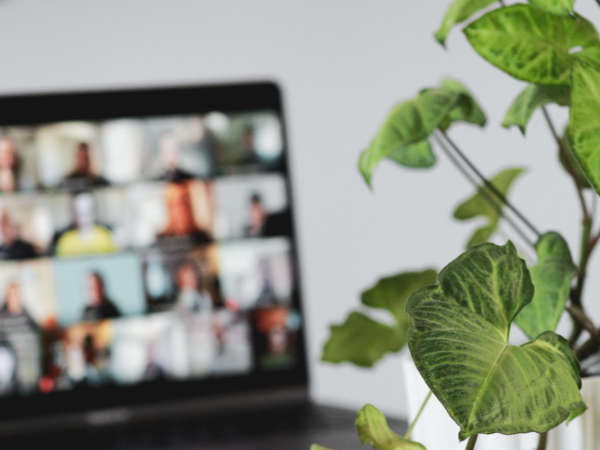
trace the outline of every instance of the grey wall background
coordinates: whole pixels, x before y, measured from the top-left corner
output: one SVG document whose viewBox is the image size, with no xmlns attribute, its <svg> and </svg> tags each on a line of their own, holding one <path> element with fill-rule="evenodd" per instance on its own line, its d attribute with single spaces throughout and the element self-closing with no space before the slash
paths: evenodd
<svg viewBox="0 0 600 450">
<path fill-rule="evenodd" d="M 466 83 L 476 94 L 489 116 L 487 132 L 466 126 L 458 127 L 451 133 L 487 175 L 512 164 L 527 167 L 529 171 L 515 185 L 513 200 L 543 230 L 553 229 L 562 232 L 577 249 L 579 208 L 570 181 L 556 162 L 556 151 L 539 113 L 534 116 L 525 140 L 516 129 L 507 131 L 498 126 L 507 108 L 523 86 L 475 56 L 458 29 L 450 36 L 447 52 L 432 37 L 450 0 L 307 0 L 295 2 L 276 0 L 5 0 L 0 1 L 0 94 L 187 84 L 193 83 L 272 79 L 279 81 L 285 93 L 299 223 L 304 287 L 307 303 L 312 396 L 316 401 L 358 408 L 368 401 L 396 417 L 405 414 L 402 379 L 398 357 L 388 357 L 373 371 L 319 364 L 320 347 L 326 339 L 328 323 L 341 321 L 358 302 L 358 293 L 380 275 L 432 266 L 440 268 L 459 254 L 475 225 L 455 223 L 450 217 L 455 205 L 471 193 L 471 189 L 439 151 L 439 165 L 423 174 L 384 163 L 375 176 L 373 193 L 368 190 L 356 171 L 357 152 L 366 146 L 394 102 L 414 95 L 419 88 L 437 83 L 449 74 Z M 593 0 L 578 0 L 579 12 L 600 24 L 600 10 Z M 596 300 L 600 284 L 597 280 L 588 286 L 588 301 Z M 566 117 L 565 111 L 551 106 L 551 112 L 561 126 Z M 600 268 L 595 260 L 589 271 L 596 274 Z M 593 317 L 600 320 L 600 307 L 596 306 Z"/>
</svg>

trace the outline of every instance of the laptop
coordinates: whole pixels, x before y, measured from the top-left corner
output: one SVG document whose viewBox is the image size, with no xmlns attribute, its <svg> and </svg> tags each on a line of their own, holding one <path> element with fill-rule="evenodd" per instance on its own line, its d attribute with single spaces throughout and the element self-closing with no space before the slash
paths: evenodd
<svg viewBox="0 0 600 450">
<path fill-rule="evenodd" d="M 0 441 L 9 446 L 55 439 L 64 447 L 115 448 L 214 448 L 252 448 L 268 448 L 275 441 L 287 448 L 307 448 L 311 441 L 358 441 L 352 428 L 354 413 L 309 405 L 307 394 L 307 368 L 297 246 L 284 117 L 280 91 L 274 83 L 261 83 L 0 97 Z M 159 447 L 147 444 L 158 436 Z"/>
</svg>

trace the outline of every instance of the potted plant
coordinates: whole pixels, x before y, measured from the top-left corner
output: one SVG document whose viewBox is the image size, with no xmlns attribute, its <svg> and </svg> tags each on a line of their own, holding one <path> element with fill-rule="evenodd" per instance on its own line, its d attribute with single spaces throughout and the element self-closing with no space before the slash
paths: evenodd
<svg viewBox="0 0 600 450">
<path fill-rule="evenodd" d="M 347 361 L 363 367 L 370 367 L 388 353 L 397 353 L 408 345 L 418 380 L 424 380 L 423 405 L 413 409 L 412 422 L 404 438 L 389 430 L 384 416 L 371 404 L 358 411 L 356 426 L 361 441 L 379 449 L 424 449 L 424 445 L 411 439 L 415 425 L 430 398 L 438 399 L 442 413 L 457 425 L 458 439 L 442 448 L 458 448 L 459 439 L 468 450 L 475 449 L 479 435 L 526 435 L 503 442 L 502 448 L 552 449 L 568 438 L 568 448 L 597 448 L 598 442 L 584 443 L 585 437 L 564 434 L 564 423 L 576 419 L 600 431 L 600 425 L 586 409 L 596 406 L 594 401 L 585 401 L 596 392 L 598 380 L 587 381 L 600 357 L 600 328 L 586 313 L 584 294 L 588 263 L 600 239 L 600 232 L 595 229 L 593 206 L 600 191 L 600 37 L 593 24 L 574 11 L 575 0 L 529 0 L 527 4 L 509 4 L 504 0 L 454 0 L 434 37 L 442 45 L 453 26 L 467 21 L 463 31 L 474 50 L 488 62 L 526 84 L 506 114 L 503 127 L 518 127 L 524 135 L 532 113 L 540 108 L 558 148 L 558 160 L 572 180 L 581 206 L 581 243 L 576 264 L 566 240 L 548 224 L 539 230 L 507 199 L 512 183 L 523 173 L 521 168 L 504 169 L 489 179 L 473 163 L 448 132 L 459 121 L 483 127 L 487 119 L 471 93 L 458 81 L 446 78 L 439 86 L 424 88 L 415 97 L 396 105 L 367 149 L 360 154 L 359 168 L 368 185 L 376 166 L 386 158 L 408 168 L 424 169 L 436 164 L 436 152 L 442 152 L 475 187 L 475 194 L 458 206 L 453 216 L 460 221 L 483 216 L 488 222 L 473 233 L 464 252 L 438 273 L 432 269 L 383 278 L 361 295 L 363 306 L 388 311 L 394 324 L 381 323 L 360 312 L 352 312 L 343 324 L 331 326 L 331 335 L 324 348 L 322 360 L 335 363 Z M 569 122 L 561 134 L 545 107 L 552 103 L 569 108 Z M 503 220 L 520 243 L 519 249 L 509 240 L 502 246 L 489 242 Z M 555 333 L 561 315 L 568 314 L 573 324 L 569 337 Z M 513 326 L 518 326 L 529 338 L 523 345 L 513 345 L 508 339 Z M 494 448 L 494 436 L 481 438 L 478 449 Z M 538 261 L 527 264 L 521 254 L 534 251 Z M 442 424 L 436 419 L 432 424 L 418 423 L 435 433 Z"/>
</svg>

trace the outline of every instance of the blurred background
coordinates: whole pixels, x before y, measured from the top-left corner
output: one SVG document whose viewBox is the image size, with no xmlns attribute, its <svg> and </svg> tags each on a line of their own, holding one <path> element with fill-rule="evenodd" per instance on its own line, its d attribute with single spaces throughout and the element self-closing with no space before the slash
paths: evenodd
<svg viewBox="0 0 600 450">
<path fill-rule="evenodd" d="M 474 93 L 489 117 L 486 131 L 460 124 L 451 134 L 487 176 L 509 166 L 524 166 L 528 172 L 517 181 L 510 197 L 542 231 L 557 230 L 577 249 L 579 212 L 572 184 L 557 162 L 557 151 L 538 111 L 534 116 L 525 140 L 517 129 L 505 130 L 499 125 L 506 110 L 524 86 L 478 58 L 458 29 L 451 34 L 445 51 L 432 37 L 450 1 L 446 0 L 305 0 L 301 2 L 273 0 L 0 0 L 0 94 L 186 85 L 263 80 L 280 82 L 284 95 L 299 234 L 303 291 L 306 310 L 312 398 L 319 403 L 356 409 L 369 401 L 391 416 L 403 417 L 406 412 L 401 368 L 397 356 L 389 356 L 372 371 L 320 363 L 320 350 L 328 335 L 328 325 L 341 322 L 349 310 L 357 306 L 359 293 L 381 276 L 407 270 L 438 269 L 461 253 L 475 224 L 459 223 L 450 218 L 456 204 L 470 196 L 473 190 L 438 150 L 438 165 L 421 173 L 385 163 L 375 173 L 373 190 L 369 190 L 356 170 L 359 151 L 366 147 L 393 104 L 450 75 L 466 84 Z M 593 0 L 579 0 L 578 11 L 598 24 L 600 11 Z M 567 112 L 553 105 L 549 108 L 558 125 L 565 121 Z M 588 293 L 600 289 L 600 277 L 590 279 Z M 600 320 L 600 306 L 590 308 L 595 320 Z M 597 260 L 592 262 L 590 272 L 599 269 Z"/>
</svg>

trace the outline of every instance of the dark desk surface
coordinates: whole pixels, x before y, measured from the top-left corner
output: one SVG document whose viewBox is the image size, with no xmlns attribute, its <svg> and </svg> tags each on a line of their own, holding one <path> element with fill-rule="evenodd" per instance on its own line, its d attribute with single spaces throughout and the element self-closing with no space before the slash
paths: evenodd
<svg viewBox="0 0 600 450">
<path fill-rule="evenodd" d="M 309 450 L 311 444 L 315 443 L 337 450 L 364 450 L 370 447 L 361 446 L 354 428 L 355 412 L 335 408 L 310 405 L 299 405 L 286 408 L 266 409 L 228 414 L 194 416 L 153 422 L 94 428 L 39 434 L 32 433 L 0 439 L 0 448 L 41 448 L 101 450 L 190 450 L 208 449 L 231 450 Z M 390 419 L 390 428 L 402 435 L 406 429 L 406 423 Z"/>
</svg>

